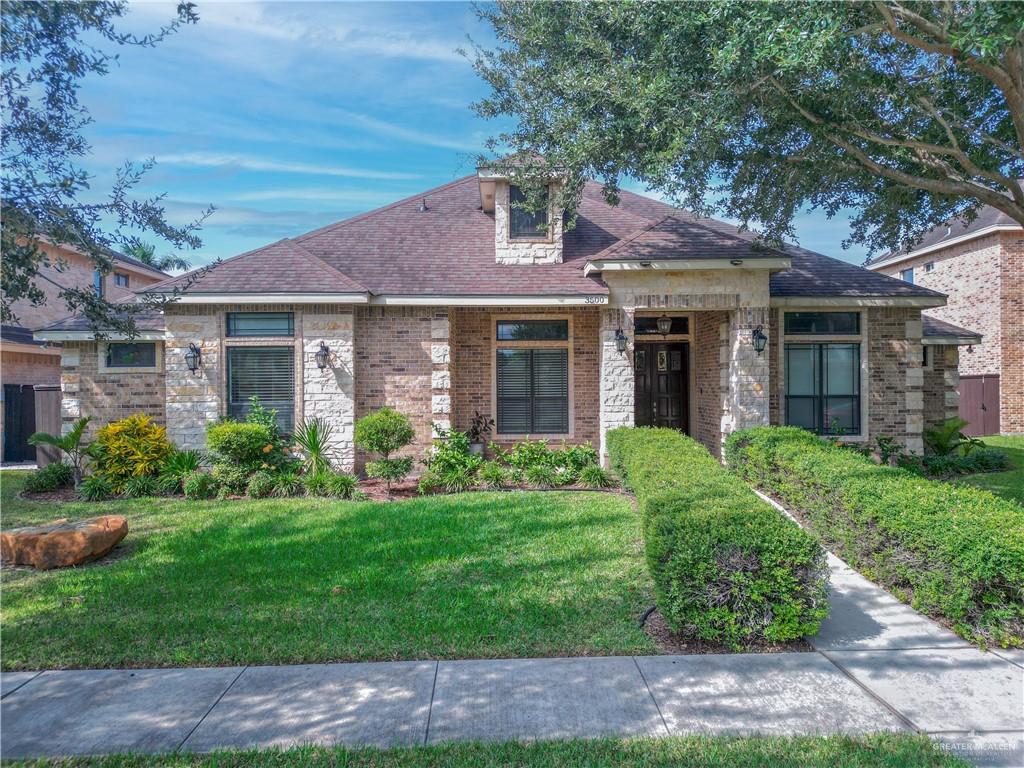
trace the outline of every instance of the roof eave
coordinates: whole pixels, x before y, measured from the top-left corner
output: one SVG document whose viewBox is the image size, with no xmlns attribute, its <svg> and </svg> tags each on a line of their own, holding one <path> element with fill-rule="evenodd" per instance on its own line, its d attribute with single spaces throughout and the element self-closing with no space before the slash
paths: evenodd
<svg viewBox="0 0 1024 768">
<path fill-rule="evenodd" d="M 322 293 L 299 292 L 277 293 L 266 292 L 258 293 L 231 292 L 188 292 L 168 299 L 171 303 L 187 305 L 238 304 L 368 304 L 371 295 L 367 292 Z M 148 292 L 154 296 L 162 292 Z"/>
<path fill-rule="evenodd" d="M 833 306 L 856 307 L 881 307 L 888 306 L 930 308 L 945 306 L 947 299 L 943 296 L 851 296 L 836 295 L 832 296 L 770 296 L 770 306 L 777 307 L 826 307 Z"/>
<path fill-rule="evenodd" d="M 96 330 L 73 330 L 43 329 L 34 332 L 33 337 L 38 341 L 54 342 L 75 341 L 89 341 L 96 340 Z M 133 340 L 152 341 L 165 340 L 165 330 L 145 330 L 137 332 L 133 337 L 121 332 L 103 332 L 103 340 Z"/>
<path fill-rule="evenodd" d="M 969 346 L 982 343 L 983 337 L 980 335 L 946 335 L 926 335 L 922 337 L 922 344 L 929 346 Z"/>
<path fill-rule="evenodd" d="M 594 259 L 586 261 L 583 271 L 584 276 L 598 273 L 614 271 L 667 271 L 737 269 L 766 269 L 772 271 L 781 271 L 791 268 L 792 260 L 787 257 L 746 257 L 730 259 L 721 258 L 709 259 L 646 259 L 640 258 L 618 259 Z"/>
<path fill-rule="evenodd" d="M 1020 230 L 1021 226 L 1005 225 L 992 225 L 973 232 L 969 232 L 937 243 L 902 254 L 897 254 L 874 263 L 865 264 L 866 269 L 874 270 L 893 265 L 956 245 L 1003 231 L 1015 231 Z"/>
</svg>

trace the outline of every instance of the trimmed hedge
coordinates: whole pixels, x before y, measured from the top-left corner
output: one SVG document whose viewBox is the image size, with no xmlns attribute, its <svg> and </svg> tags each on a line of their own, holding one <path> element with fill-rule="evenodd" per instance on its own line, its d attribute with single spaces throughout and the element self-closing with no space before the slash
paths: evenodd
<svg viewBox="0 0 1024 768">
<path fill-rule="evenodd" d="M 642 511 L 647 561 L 654 581 L 658 607 L 672 630 L 738 650 L 762 642 L 777 643 L 815 634 L 828 612 L 827 588 L 828 574 L 825 553 L 815 539 L 760 498 L 740 479 L 728 473 L 700 444 L 678 432 L 669 429 L 621 428 L 608 432 L 609 453 L 615 469 L 637 496 Z"/>
<path fill-rule="evenodd" d="M 905 470 L 881 466 L 849 449 L 827 443 L 798 428 L 760 427 L 731 434 L 725 447 L 729 464 L 744 478 L 779 497 L 800 513 L 826 545 L 871 579 L 923 613 L 946 618 L 962 637 L 982 645 L 1020 646 L 1024 641 L 1024 507 L 983 490 L 926 479 Z"/>
</svg>

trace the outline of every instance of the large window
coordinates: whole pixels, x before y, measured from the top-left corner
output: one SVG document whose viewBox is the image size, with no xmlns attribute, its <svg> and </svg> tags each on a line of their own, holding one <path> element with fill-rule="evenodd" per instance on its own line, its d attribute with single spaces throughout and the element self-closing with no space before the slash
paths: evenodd
<svg viewBox="0 0 1024 768">
<path fill-rule="evenodd" d="M 569 322 L 565 319 L 530 319 L 526 320 L 500 320 L 496 326 L 496 389 L 497 433 L 502 434 L 569 434 Z"/>
<path fill-rule="evenodd" d="M 237 419 L 244 419 L 249 411 L 252 397 L 257 396 L 263 407 L 276 410 L 278 427 L 284 433 L 291 433 L 294 425 L 294 398 L 295 394 L 294 351 L 292 347 L 229 347 L 227 356 L 228 396 L 228 416 Z"/>
<path fill-rule="evenodd" d="M 227 336 L 232 337 L 290 337 L 294 335 L 294 325 L 293 312 L 236 312 L 227 314 Z"/>
<path fill-rule="evenodd" d="M 860 343 L 786 343 L 785 348 L 786 424 L 802 427 L 820 434 L 841 434 L 858 435 L 861 430 L 860 363 Z"/>
<path fill-rule="evenodd" d="M 547 237 L 548 214 L 547 210 L 548 192 L 544 189 L 543 196 L 545 204 L 544 210 L 533 211 L 525 207 L 527 196 L 518 186 L 510 185 L 510 237 L 521 239 L 542 239 Z"/>
<path fill-rule="evenodd" d="M 784 330 L 787 335 L 856 335 L 860 333 L 860 314 L 856 312 L 786 312 L 785 317 Z"/>
<path fill-rule="evenodd" d="M 107 368 L 155 368 L 157 364 L 156 355 L 156 342 L 143 342 L 141 343 L 111 343 L 107 344 L 105 364 Z"/>
</svg>

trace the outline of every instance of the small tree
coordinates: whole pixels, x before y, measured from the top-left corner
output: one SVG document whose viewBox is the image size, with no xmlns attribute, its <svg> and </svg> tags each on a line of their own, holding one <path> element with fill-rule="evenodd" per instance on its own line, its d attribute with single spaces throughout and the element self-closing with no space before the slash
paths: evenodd
<svg viewBox="0 0 1024 768">
<path fill-rule="evenodd" d="M 415 432 L 407 417 L 391 408 L 385 407 L 367 415 L 356 422 L 354 430 L 354 439 L 359 448 L 382 455 L 382 460 L 367 463 L 367 475 L 385 480 L 389 497 L 392 482 L 401 481 L 412 469 L 412 457 L 390 459 L 391 454 L 412 442 Z"/>
<path fill-rule="evenodd" d="M 74 488 L 79 488 L 83 472 L 83 466 L 90 444 L 83 442 L 85 431 L 92 417 L 82 417 L 74 423 L 73 427 L 67 434 L 59 436 L 43 432 L 36 432 L 27 439 L 32 446 L 49 445 L 57 448 L 67 455 L 73 474 Z"/>
</svg>

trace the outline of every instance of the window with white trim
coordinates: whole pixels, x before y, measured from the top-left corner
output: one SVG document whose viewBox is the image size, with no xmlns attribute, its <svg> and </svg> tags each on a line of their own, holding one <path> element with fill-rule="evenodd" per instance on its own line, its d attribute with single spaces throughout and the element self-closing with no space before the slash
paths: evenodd
<svg viewBox="0 0 1024 768">
<path fill-rule="evenodd" d="M 105 367 L 109 369 L 118 368 L 155 368 L 157 364 L 156 342 L 115 343 L 111 342 L 106 345 Z"/>
<path fill-rule="evenodd" d="M 914 284 L 915 280 L 914 268 L 912 267 L 900 271 L 900 279 L 907 283 Z"/>
<path fill-rule="evenodd" d="M 291 434 L 294 424 L 295 375 L 294 365 L 295 354 L 292 346 L 234 346 L 227 349 L 228 416 L 242 421 L 250 411 L 252 397 L 257 396 L 262 407 L 277 410 L 277 424 L 282 433 Z"/>
<path fill-rule="evenodd" d="M 496 387 L 496 433 L 501 434 L 569 434 L 569 320 L 563 319 L 497 320 L 495 357 Z"/>
</svg>

